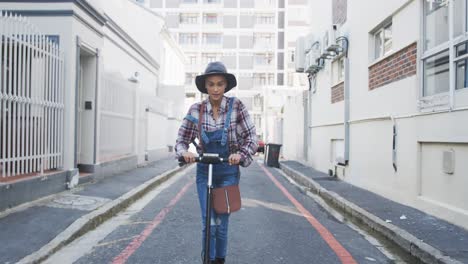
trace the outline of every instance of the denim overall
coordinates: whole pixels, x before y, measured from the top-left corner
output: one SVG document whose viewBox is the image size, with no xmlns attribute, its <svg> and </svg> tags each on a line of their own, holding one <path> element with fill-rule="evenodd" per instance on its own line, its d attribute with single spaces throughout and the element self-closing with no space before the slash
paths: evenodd
<svg viewBox="0 0 468 264">
<path fill-rule="evenodd" d="M 216 258 L 225 258 L 227 249 L 229 214 L 217 214 L 213 208 L 211 213 L 210 248 L 210 259 L 213 260 Z M 204 153 L 217 153 L 221 157 L 226 159 L 230 156 L 229 147 L 227 143 L 227 134 L 231 119 L 233 101 L 231 98 L 229 105 L 227 117 L 224 124 L 224 128 L 209 132 L 205 131 L 201 127 L 201 137 L 203 141 L 203 149 Z M 213 164 L 212 179 L 213 188 L 224 186 L 237 185 L 239 182 L 240 171 L 238 165 L 230 165 L 227 163 Z M 202 243 L 204 252 L 204 244 L 206 233 L 205 227 L 206 215 L 206 203 L 208 172 L 208 164 L 198 163 L 197 168 L 196 182 L 202 218 Z"/>
</svg>

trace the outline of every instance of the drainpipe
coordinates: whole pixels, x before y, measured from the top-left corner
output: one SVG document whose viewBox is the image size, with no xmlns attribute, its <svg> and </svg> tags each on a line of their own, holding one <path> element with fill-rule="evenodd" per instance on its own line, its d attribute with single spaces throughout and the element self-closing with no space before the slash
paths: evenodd
<svg viewBox="0 0 468 264">
<path fill-rule="evenodd" d="M 306 144 L 304 154 L 306 162 L 309 162 L 309 149 L 311 149 L 311 145 L 312 139 L 311 141 L 312 129 L 311 130 L 312 122 L 312 88 L 315 76 L 309 73 L 308 77 L 309 87 L 307 95 L 307 101 L 308 99 L 307 106 L 307 110 L 306 108 L 307 113 L 305 113 L 307 117 L 305 126 L 305 130 L 304 132 L 306 136 L 305 137 L 306 141 L 305 142 Z"/>
<path fill-rule="evenodd" d="M 94 144 L 93 163 L 94 167 L 97 164 L 98 160 L 98 153 L 99 149 L 98 146 L 100 142 L 99 143 L 98 137 L 99 137 L 98 133 L 99 119 L 100 121 L 99 115 L 100 113 L 98 109 L 100 107 L 99 100 L 100 86 L 99 88 L 100 81 L 99 83 L 100 77 L 100 50 L 96 49 L 96 58 L 95 80 L 95 84 L 94 113 Z"/>
<path fill-rule="evenodd" d="M 394 169 L 395 172 L 397 172 L 397 132 L 396 121 L 394 117 L 392 116 L 391 115 L 392 127 L 393 131 L 392 140 L 392 165 Z"/>
<path fill-rule="evenodd" d="M 347 38 L 342 36 L 338 38 L 337 37 L 336 42 L 343 41 L 344 43 L 343 50 L 345 58 L 344 61 L 345 72 L 344 85 L 344 121 L 345 135 L 344 142 L 345 140 L 344 159 L 345 165 L 348 165 L 349 161 L 350 137 L 350 129 L 349 125 L 350 115 L 350 102 L 349 97 L 350 99 L 349 76 L 349 60 L 348 56 L 349 42 Z"/>
<path fill-rule="evenodd" d="M 74 146 L 73 151 L 74 159 L 73 168 L 77 168 L 78 160 L 77 152 L 78 148 L 78 137 L 80 132 L 78 130 L 77 132 L 78 124 L 78 120 L 79 116 L 78 114 L 79 96 L 81 68 L 80 65 L 81 64 L 80 59 L 81 44 L 81 40 L 79 36 L 77 36 L 76 39 L 76 63 L 75 92 L 75 97 L 74 116 L 75 120 L 74 125 Z"/>
</svg>

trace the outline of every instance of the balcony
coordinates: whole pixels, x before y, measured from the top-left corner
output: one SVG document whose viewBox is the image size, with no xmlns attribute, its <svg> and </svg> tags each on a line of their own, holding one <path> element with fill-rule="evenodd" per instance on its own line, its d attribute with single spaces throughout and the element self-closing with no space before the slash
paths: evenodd
<svg viewBox="0 0 468 264">
<path fill-rule="evenodd" d="M 193 8 L 198 7 L 199 1 L 201 0 L 181 0 L 180 3 L 180 7 L 183 8 Z"/>
<path fill-rule="evenodd" d="M 266 64 L 260 63 L 254 63 L 253 67 L 254 71 L 265 71 L 270 72 L 275 70 L 275 64 L 273 63 L 268 63 L 270 64 L 264 63 Z"/>
<path fill-rule="evenodd" d="M 200 26 L 201 25 L 197 22 L 195 23 L 180 23 L 179 26 L 180 29 L 189 30 L 198 30 Z"/>
<path fill-rule="evenodd" d="M 272 41 L 259 41 L 261 42 L 256 42 L 253 47 L 253 49 L 257 50 L 266 51 L 273 51 L 274 47 L 274 45 Z"/>
<path fill-rule="evenodd" d="M 200 0 L 206 8 L 210 8 L 218 10 L 221 8 L 223 8 L 223 1 L 221 0 Z"/>
<path fill-rule="evenodd" d="M 185 67 L 186 72 L 201 72 L 205 69 L 203 68 L 207 65 L 195 64 L 187 64 Z"/>
<path fill-rule="evenodd" d="M 222 20 L 218 20 L 218 21 L 214 23 L 202 21 L 204 22 L 202 26 L 204 30 L 209 29 L 214 29 L 219 30 L 223 29 L 223 25 Z"/>
<path fill-rule="evenodd" d="M 263 30 L 274 31 L 276 26 L 274 22 L 272 23 L 265 23 L 256 21 L 254 24 L 254 29 Z"/>
</svg>

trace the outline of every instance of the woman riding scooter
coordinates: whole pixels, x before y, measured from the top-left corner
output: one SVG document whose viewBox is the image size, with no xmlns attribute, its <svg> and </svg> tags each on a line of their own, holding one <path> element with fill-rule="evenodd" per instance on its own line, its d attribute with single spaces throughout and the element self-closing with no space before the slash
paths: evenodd
<svg viewBox="0 0 468 264">
<path fill-rule="evenodd" d="M 209 95 L 207 99 L 191 106 L 179 130 L 175 148 L 178 157 L 183 157 L 186 163 L 194 162 L 197 155 L 188 151 L 189 144 L 194 142 L 195 138 L 199 138 L 199 143 L 196 147 L 198 154 L 207 153 L 214 153 L 227 159 L 229 163 L 222 163 L 213 165 L 213 187 L 227 186 L 239 184 L 240 173 L 239 166 L 246 167 L 250 165 L 257 150 L 257 143 L 255 127 L 251 120 L 244 104 L 237 98 L 224 96 L 224 94 L 236 86 L 237 82 L 235 76 L 227 72 L 226 67 L 220 62 L 210 62 L 207 67 L 204 74 L 197 76 L 195 82 L 199 91 Z M 227 251 L 229 214 L 218 214 L 212 209 L 210 223 L 210 247 L 209 254 L 211 263 L 218 264 L 225 263 Z M 206 203 L 208 164 L 198 163 L 196 178 L 198 196 L 202 215 L 202 241 L 205 241 L 206 231 Z M 206 248 L 202 242 L 203 253 Z"/>
</svg>

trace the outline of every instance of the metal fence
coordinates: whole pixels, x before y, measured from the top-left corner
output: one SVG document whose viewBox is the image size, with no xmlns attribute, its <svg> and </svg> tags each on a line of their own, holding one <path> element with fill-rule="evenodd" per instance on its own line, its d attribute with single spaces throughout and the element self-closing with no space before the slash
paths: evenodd
<svg viewBox="0 0 468 264">
<path fill-rule="evenodd" d="M 0 71 L 0 160 L 1 179 L 26 174 L 39 173 L 43 175 L 44 171 L 61 168 L 63 163 L 63 134 L 64 62 L 63 55 L 57 42 L 42 34 L 26 19 L 21 16 L 0 12 L 0 60 L 1 64 Z"/>
</svg>

